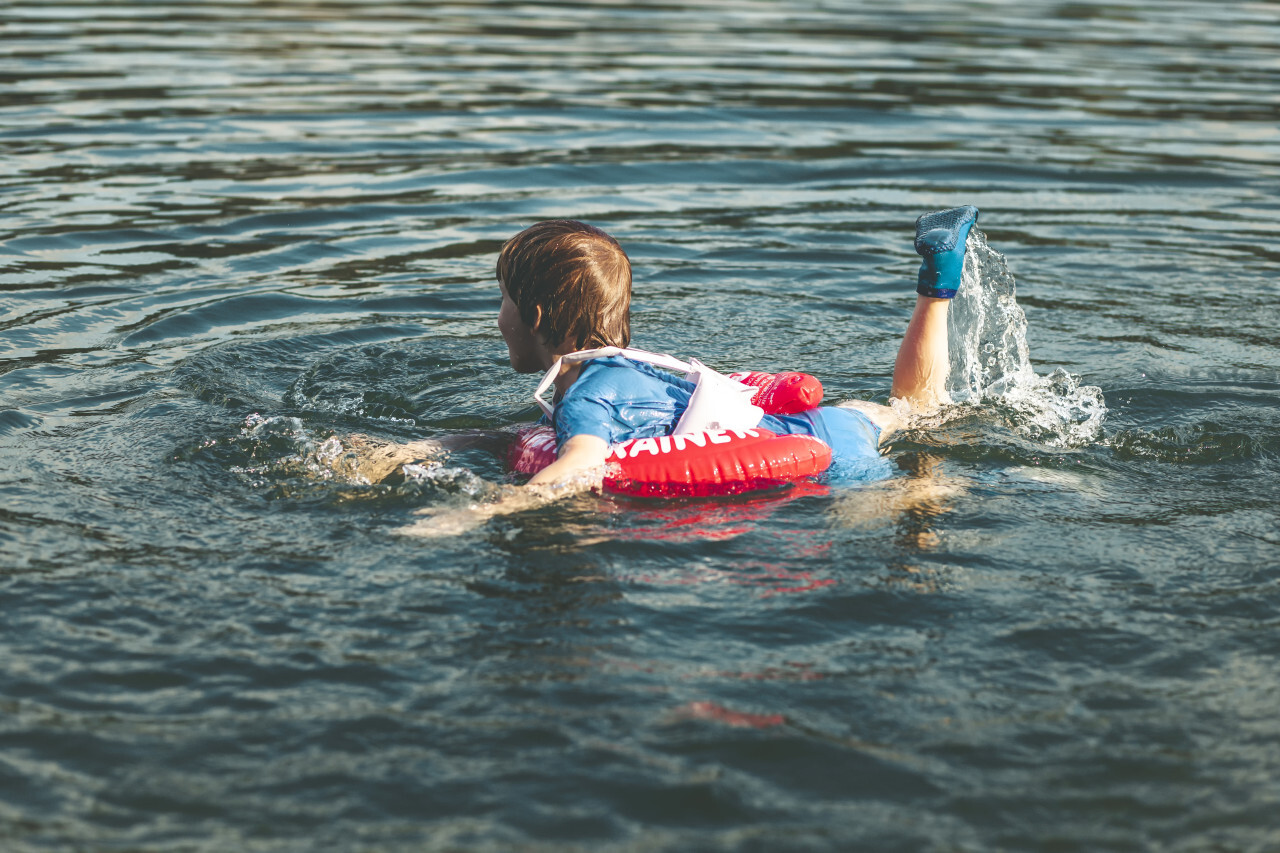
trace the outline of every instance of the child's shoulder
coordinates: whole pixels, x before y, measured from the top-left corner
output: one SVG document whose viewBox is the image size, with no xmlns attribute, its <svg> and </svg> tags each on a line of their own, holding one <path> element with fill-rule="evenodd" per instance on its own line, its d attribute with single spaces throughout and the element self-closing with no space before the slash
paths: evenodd
<svg viewBox="0 0 1280 853">
<path fill-rule="evenodd" d="M 691 393 L 693 384 L 682 378 L 658 369 L 651 365 L 618 356 L 594 359 L 586 364 L 566 395 L 580 396 L 601 400 L 625 400 L 655 396 L 668 396 L 672 387 Z"/>
</svg>

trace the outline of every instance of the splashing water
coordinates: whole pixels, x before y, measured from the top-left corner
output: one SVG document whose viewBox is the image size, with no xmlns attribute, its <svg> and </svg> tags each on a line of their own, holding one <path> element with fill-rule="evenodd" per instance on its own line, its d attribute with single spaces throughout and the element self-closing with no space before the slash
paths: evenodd
<svg viewBox="0 0 1280 853">
<path fill-rule="evenodd" d="M 289 481 L 361 487 L 378 486 L 369 477 L 368 456 L 361 451 L 362 443 L 352 436 L 322 435 L 307 427 L 299 418 L 286 416 L 265 416 L 255 413 L 247 418 L 238 436 L 225 442 L 238 459 L 228 467 L 232 472 L 246 477 L 254 488 L 277 490 Z M 403 478 L 393 489 L 396 494 L 434 500 L 454 498 L 464 501 L 488 499 L 500 491 L 502 486 L 491 483 L 465 467 L 447 467 L 438 460 L 422 460 L 400 466 Z M 209 450 L 220 443 L 215 441 L 193 449 L 190 455 Z"/>
<path fill-rule="evenodd" d="M 247 418 L 235 443 L 248 457 L 243 464 L 231 466 L 232 472 L 248 476 L 255 486 L 269 485 L 273 478 L 283 476 L 301 476 L 318 480 L 333 480 L 367 485 L 368 481 L 359 471 L 355 454 L 336 436 L 320 436 L 305 427 L 300 418 L 280 416 L 266 417 L 255 413 Z"/>
<path fill-rule="evenodd" d="M 1052 447 L 1076 447 L 1098 440 L 1107 410 L 1100 387 L 1081 385 L 1079 377 L 1058 368 L 1047 376 L 1038 375 L 1031 366 L 1026 334 L 1026 317 L 1015 301 L 1015 282 L 1003 256 L 988 246 L 982 233 L 975 229 L 969 234 L 962 285 L 950 309 L 951 372 L 948 390 L 963 412 L 977 406 L 999 410 L 1017 434 Z"/>
</svg>

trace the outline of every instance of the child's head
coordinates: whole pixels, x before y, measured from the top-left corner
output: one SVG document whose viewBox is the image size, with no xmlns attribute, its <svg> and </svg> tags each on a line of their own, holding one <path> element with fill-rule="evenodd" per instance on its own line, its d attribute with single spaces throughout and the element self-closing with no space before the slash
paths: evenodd
<svg viewBox="0 0 1280 853">
<path fill-rule="evenodd" d="M 549 350 L 565 351 L 607 346 L 626 347 L 630 342 L 629 309 L 631 293 L 631 272 L 629 259 L 617 241 L 599 229 L 574 220 L 549 220 L 532 225 L 506 242 L 497 261 L 497 277 L 527 330 L 537 334 Z M 512 360 L 518 370 L 516 355 L 513 349 Z M 503 335 L 512 343 L 506 327 Z"/>
</svg>

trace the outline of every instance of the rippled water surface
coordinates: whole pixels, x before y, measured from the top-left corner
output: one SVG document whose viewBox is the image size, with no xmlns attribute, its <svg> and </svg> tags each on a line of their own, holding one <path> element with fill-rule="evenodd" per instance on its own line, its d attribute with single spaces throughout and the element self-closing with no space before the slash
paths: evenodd
<svg viewBox="0 0 1280 853">
<path fill-rule="evenodd" d="M 402 3 L 312 2 L 81 3 L 15 0 L 0 7 L 0 841 L 5 850 L 1280 850 L 1280 202 L 1280 7 L 1271 2 Z M 494 256 L 504 238 L 540 217 L 586 218 L 618 235 L 636 264 L 635 344 L 728 368 L 803 369 L 822 377 L 829 397 L 886 401 L 892 360 L 913 299 L 912 222 L 920 211 L 976 203 L 991 253 L 956 314 L 956 407 L 944 424 L 903 434 L 889 450 L 894 477 L 868 486 L 816 483 L 753 498 L 663 505 L 585 495 L 439 540 L 399 535 L 418 510 L 459 508 L 506 478 L 492 447 L 478 446 L 398 485 L 364 485 L 344 467 L 345 435 L 400 441 L 507 427 L 533 419 L 532 378 L 511 373 L 495 324 Z"/>
</svg>

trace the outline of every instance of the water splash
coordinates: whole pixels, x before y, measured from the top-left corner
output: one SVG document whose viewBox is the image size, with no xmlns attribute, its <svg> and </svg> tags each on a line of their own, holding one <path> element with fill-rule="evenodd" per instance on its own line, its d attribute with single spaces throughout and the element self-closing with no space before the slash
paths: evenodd
<svg viewBox="0 0 1280 853">
<path fill-rule="evenodd" d="M 501 486 L 488 481 L 468 468 L 456 466 L 444 466 L 437 462 L 433 463 L 408 463 L 402 467 L 404 482 L 400 489 L 401 493 L 414 492 L 432 492 L 438 494 L 458 496 L 462 498 L 479 500 L 491 497 L 501 491 Z"/>
<path fill-rule="evenodd" d="M 361 473 L 357 454 L 336 435 L 321 435 L 307 428 L 299 418 L 282 416 L 267 417 L 254 413 L 247 418 L 234 445 L 248 457 L 229 469 L 233 472 L 248 477 L 255 486 L 268 486 L 281 477 L 303 477 L 315 480 L 368 485 L 370 480 Z"/>
<path fill-rule="evenodd" d="M 256 413 L 248 416 L 238 436 L 225 442 L 236 457 L 228 467 L 232 472 L 247 478 L 252 487 L 278 491 L 283 485 L 292 484 L 289 494 L 296 496 L 298 487 L 330 485 L 363 487 L 376 486 L 384 492 L 388 484 L 376 482 L 370 472 L 385 474 L 385 465 L 378 465 L 368 452 L 369 446 L 357 436 L 325 435 L 306 426 L 300 418 L 285 416 L 264 416 Z M 489 482 L 468 468 L 446 466 L 439 460 L 425 459 L 399 466 L 403 477 L 391 490 L 401 497 L 436 502 L 452 498 L 467 501 L 488 499 L 501 490 L 501 486 Z M 215 441 L 201 446 L 201 450 L 219 443 Z"/>
<path fill-rule="evenodd" d="M 988 247 L 983 234 L 975 229 L 969 235 L 961 289 L 954 300 L 950 313 L 951 368 L 949 391 L 964 413 L 977 406 L 998 411 L 1017 434 L 1051 447 L 1077 447 L 1099 440 L 1107 410 L 1100 387 L 1082 385 L 1079 377 L 1059 368 L 1043 377 L 1032 369 L 1026 335 L 1026 316 L 1015 300 L 1015 282 L 1003 255 Z"/>
</svg>

